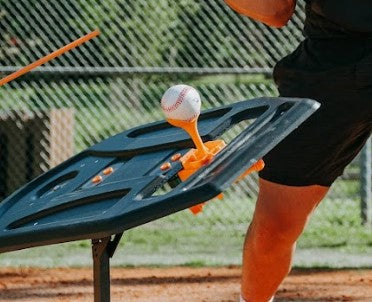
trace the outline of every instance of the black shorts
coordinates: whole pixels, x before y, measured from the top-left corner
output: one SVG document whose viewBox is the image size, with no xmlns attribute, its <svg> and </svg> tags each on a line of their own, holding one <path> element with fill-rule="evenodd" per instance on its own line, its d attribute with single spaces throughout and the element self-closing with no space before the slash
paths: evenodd
<svg viewBox="0 0 372 302">
<path fill-rule="evenodd" d="M 274 79 L 277 84 L 281 96 L 310 98 L 319 101 L 321 105 L 320 109 L 264 157 L 265 167 L 260 173 L 260 177 L 269 181 L 286 185 L 295 186 L 317 185 L 330 186 L 362 148 L 372 131 L 372 41 L 353 41 L 313 41 L 305 40 L 295 52 L 278 63 L 274 70 Z"/>
</svg>

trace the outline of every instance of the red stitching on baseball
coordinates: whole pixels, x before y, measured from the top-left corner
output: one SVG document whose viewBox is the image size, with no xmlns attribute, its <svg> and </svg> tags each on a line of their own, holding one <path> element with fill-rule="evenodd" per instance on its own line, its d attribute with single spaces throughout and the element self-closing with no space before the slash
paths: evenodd
<svg viewBox="0 0 372 302">
<path fill-rule="evenodd" d="M 161 102 L 161 106 L 162 110 L 167 112 L 171 112 L 177 109 L 182 103 L 186 95 L 191 89 L 190 87 L 186 87 L 182 89 L 175 103 L 168 107 L 164 106 L 163 103 L 163 99 Z"/>
<path fill-rule="evenodd" d="M 199 116 L 199 115 L 200 114 L 196 113 L 190 117 L 187 121 L 190 122 L 195 119 L 195 118 Z"/>
</svg>

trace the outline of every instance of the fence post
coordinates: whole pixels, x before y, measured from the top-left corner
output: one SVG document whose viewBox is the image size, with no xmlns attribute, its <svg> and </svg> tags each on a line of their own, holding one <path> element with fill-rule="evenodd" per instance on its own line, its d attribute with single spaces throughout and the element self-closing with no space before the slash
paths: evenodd
<svg viewBox="0 0 372 302">
<path fill-rule="evenodd" d="M 361 153 L 360 161 L 361 179 L 361 216 L 363 225 L 372 225 L 372 195 L 371 190 L 372 184 L 371 186 L 372 178 L 372 154 L 371 150 L 372 142 L 371 136 L 367 141 Z"/>
<path fill-rule="evenodd" d="M 74 110 L 70 108 L 52 108 L 45 111 L 0 111 L 0 201 L 29 181 L 57 165 L 72 156 L 74 152 Z"/>
</svg>

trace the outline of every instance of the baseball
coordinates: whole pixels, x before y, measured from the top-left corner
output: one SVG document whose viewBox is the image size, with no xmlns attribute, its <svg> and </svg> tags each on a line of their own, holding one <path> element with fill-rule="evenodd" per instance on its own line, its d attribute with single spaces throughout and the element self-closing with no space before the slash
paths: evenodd
<svg viewBox="0 0 372 302">
<path fill-rule="evenodd" d="M 164 94 L 161 100 L 161 107 L 167 119 L 179 120 L 186 121 L 191 121 L 199 116 L 200 112 L 201 105 L 201 101 L 200 96 L 197 90 L 190 86 L 186 85 L 176 85 L 169 88 Z"/>
</svg>

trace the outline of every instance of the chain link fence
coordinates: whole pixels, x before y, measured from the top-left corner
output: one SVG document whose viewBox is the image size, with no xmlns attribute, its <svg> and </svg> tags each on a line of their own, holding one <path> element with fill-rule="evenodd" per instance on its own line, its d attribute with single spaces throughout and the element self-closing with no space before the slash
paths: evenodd
<svg viewBox="0 0 372 302">
<path fill-rule="evenodd" d="M 2 76 L 43 56 L 96 28 L 100 29 L 101 35 L 92 41 L 58 58 L 0 89 L 0 195 L 4 198 L 19 186 L 74 154 L 114 134 L 138 125 L 163 119 L 159 104 L 160 97 L 168 87 L 177 83 L 186 83 L 198 89 L 202 96 L 204 109 L 261 96 L 274 96 L 278 93 L 271 77 L 271 71 L 276 61 L 293 50 L 301 39 L 304 14 L 304 1 L 300 1 L 296 12 L 289 25 L 282 29 L 273 29 L 238 15 L 227 7 L 222 0 L 159 0 L 155 1 L 145 0 L 135 1 L 121 0 L 17 1 L 1 0 L 0 11 L 0 72 Z M 257 176 L 253 174 L 226 193 L 225 201 L 211 202 L 199 217 L 194 217 L 185 211 L 150 224 L 150 228 L 179 227 L 190 226 L 204 228 L 234 229 L 244 231 L 252 213 L 257 192 Z M 344 227 L 360 224 L 360 197 L 359 164 L 357 160 L 348 167 L 344 177 L 337 181 L 328 197 L 324 207 L 319 210 L 315 224 L 328 224 Z"/>
</svg>

